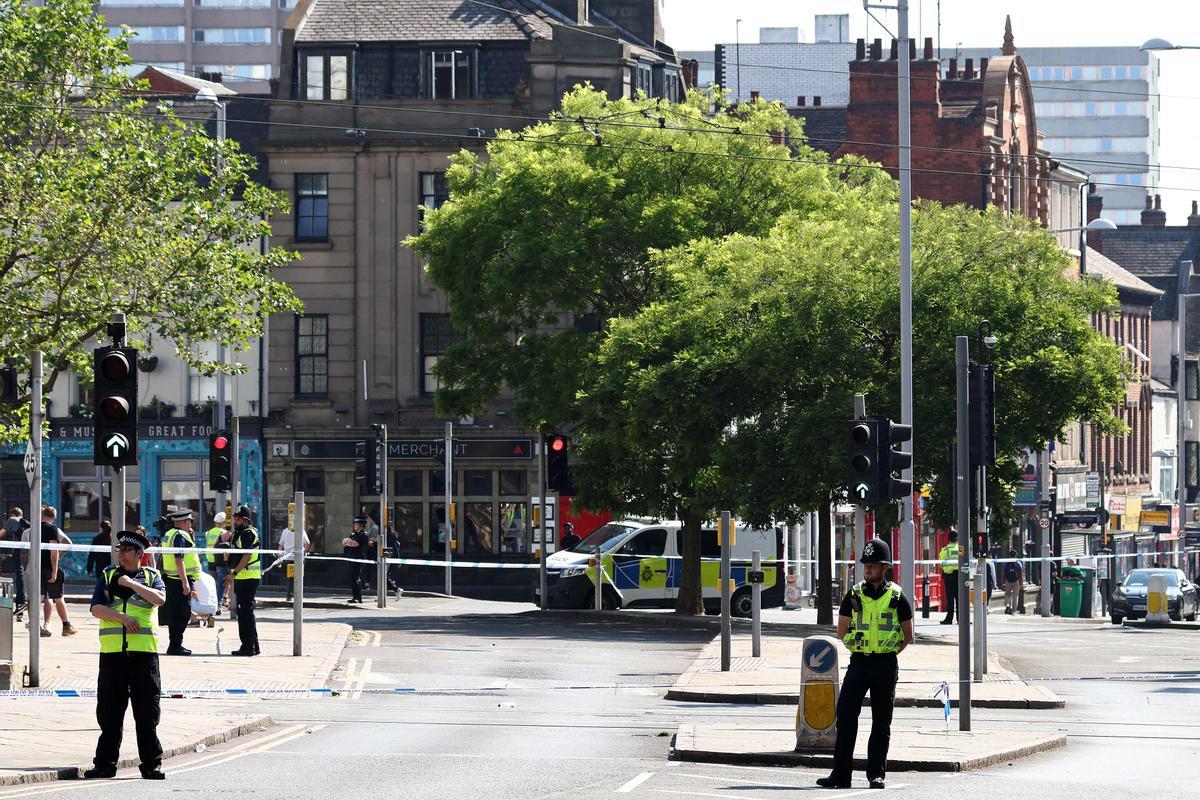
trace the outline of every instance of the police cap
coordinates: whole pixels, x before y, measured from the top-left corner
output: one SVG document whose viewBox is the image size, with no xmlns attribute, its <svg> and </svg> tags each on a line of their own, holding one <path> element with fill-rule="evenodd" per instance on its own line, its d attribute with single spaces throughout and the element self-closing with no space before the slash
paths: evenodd
<svg viewBox="0 0 1200 800">
<path fill-rule="evenodd" d="M 130 546 L 142 551 L 146 550 L 150 545 L 149 540 L 139 532 L 128 530 L 122 530 L 117 535 L 116 543 L 118 547 L 125 546 Z"/>
<path fill-rule="evenodd" d="M 170 518 L 172 522 L 180 522 L 190 520 L 194 520 L 194 515 L 192 510 L 188 509 L 182 509 L 170 513 Z"/>
<path fill-rule="evenodd" d="M 245 505 L 240 505 L 234 513 L 234 517 L 248 520 L 252 518 L 252 514 L 249 508 Z"/>
</svg>

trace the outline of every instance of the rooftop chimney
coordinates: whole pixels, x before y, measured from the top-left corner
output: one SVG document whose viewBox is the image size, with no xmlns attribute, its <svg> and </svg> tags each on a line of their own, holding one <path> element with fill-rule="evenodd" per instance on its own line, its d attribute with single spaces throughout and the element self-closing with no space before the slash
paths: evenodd
<svg viewBox="0 0 1200 800">
<path fill-rule="evenodd" d="M 821 106 L 822 102 L 821 96 L 813 95 L 813 106 L 817 107 Z"/>
<path fill-rule="evenodd" d="M 1146 207 L 1141 213 L 1141 225 L 1144 227 L 1164 227 L 1166 224 L 1166 214 L 1161 207 L 1161 195 L 1154 195 L 1153 200 L 1147 194 L 1146 203 Z"/>
<path fill-rule="evenodd" d="M 855 60 L 862 61 L 866 59 L 866 44 L 864 38 L 859 38 L 856 42 Z"/>
<path fill-rule="evenodd" d="M 1089 184 L 1086 207 L 1086 224 L 1100 217 L 1103 209 L 1103 196 L 1097 193 L 1095 184 Z M 1102 244 L 1103 238 L 1100 231 L 1087 231 L 1086 236 L 1089 248 L 1102 252 Z"/>
<path fill-rule="evenodd" d="M 965 66 L 963 76 L 963 78 L 969 80 L 974 78 L 974 62 L 973 58 L 967 58 L 965 61 Z"/>
<path fill-rule="evenodd" d="M 949 59 L 949 65 L 947 75 L 947 79 L 954 80 L 958 78 L 958 65 L 957 58 L 953 57 Z"/>
<path fill-rule="evenodd" d="M 932 37 L 925 37 L 923 45 L 923 60 L 933 60 L 933 41 Z"/>
<path fill-rule="evenodd" d="M 871 47 L 871 52 L 870 59 L 877 61 L 882 60 L 882 40 L 878 38 L 873 40 Z"/>
<path fill-rule="evenodd" d="M 588 0 L 544 0 L 546 4 L 564 16 L 572 23 L 583 23 L 587 21 L 586 17 L 588 4 Z"/>
<path fill-rule="evenodd" d="M 1192 202 L 1192 210 L 1187 219 L 1187 223 L 1189 227 L 1200 227 L 1200 211 L 1198 211 L 1198 203 L 1194 199 Z"/>
<path fill-rule="evenodd" d="M 898 48 L 897 40 L 892 38 L 891 42 L 889 60 L 897 60 Z"/>
<path fill-rule="evenodd" d="M 980 78 L 982 78 L 986 75 L 988 64 L 989 62 L 987 58 L 980 58 L 980 63 L 979 68 Z"/>
<path fill-rule="evenodd" d="M 752 90 L 750 94 L 751 94 L 751 102 L 758 102 L 760 96 L 760 92 L 756 90 Z"/>
<path fill-rule="evenodd" d="M 806 98 L 803 94 L 797 97 L 797 101 L 796 106 L 799 107 L 806 107 Z"/>
</svg>

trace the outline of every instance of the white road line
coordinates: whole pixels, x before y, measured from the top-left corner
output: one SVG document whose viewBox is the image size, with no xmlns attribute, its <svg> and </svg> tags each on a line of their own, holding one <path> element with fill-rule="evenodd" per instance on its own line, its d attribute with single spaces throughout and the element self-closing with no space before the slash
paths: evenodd
<svg viewBox="0 0 1200 800">
<path fill-rule="evenodd" d="M 827 797 L 825 800 L 842 800 L 842 798 L 848 798 L 872 793 L 877 790 L 869 789 L 865 789 L 856 791 Z M 897 789 L 906 788 L 910 785 L 904 784 L 894 784 L 888 788 Z"/>
<path fill-rule="evenodd" d="M 768 782 L 751 780 L 734 776 L 715 776 L 684 773 L 679 773 L 678 776 L 681 777 L 715 781 L 737 781 L 741 783 L 777 788 L 788 789 L 801 788 L 794 785 L 786 785 L 779 782 Z M 809 777 L 802 773 L 798 773 L 800 777 Z"/>
<path fill-rule="evenodd" d="M 704 766 L 707 768 L 713 768 L 745 770 L 768 773 L 775 772 L 793 775 L 822 775 L 826 772 L 793 768 L 765 767 L 743 765 L 721 764 L 710 764 Z M 685 762 L 667 762 L 676 766 L 696 766 L 693 764 L 685 764 Z"/>
<path fill-rule="evenodd" d="M 643 772 L 629 781 L 615 791 L 618 793 L 629 793 L 653 776 L 654 772 Z"/>
<path fill-rule="evenodd" d="M 237 751 L 232 750 L 205 757 L 200 764 L 194 762 L 189 766 L 181 769 L 169 771 L 169 775 L 173 776 L 225 763 L 240 758 L 269 750 L 274 747 L 304 736 L 310 731 L 314 732 L 327 726 L 320 725 L 309 728 L 303 725 L 296 725 L 272 735 L 269 739 L 256 741 L 239 745 L 241 749 Z M 125 778 L 97 781 L 88 781 L 83 785 L 74 781 L 65 781 L 63 785 L 45 788 L 18 790 L 0 794 L 4 799 L 31 797 L 66 791 L 73 789 L 96 788 L 100 786 L 125 783 L 134 779 L 130 776 Z"/>
<path fill-rule="evenodd" d="M 691 791 L 680 791 L 664 789 L 652 789 L 651 791 L 658 793 L 664 793 L 694 797 L 706 797 L 726 799 L 735 798 L 738 800 L 767 800 L 764 798 L 757 798 L 752 796 L 739 794 L 721 794 L 703 793 Z M 833 798 L 827 798 L 827 800 L 833 800 Z"/>
</svg>

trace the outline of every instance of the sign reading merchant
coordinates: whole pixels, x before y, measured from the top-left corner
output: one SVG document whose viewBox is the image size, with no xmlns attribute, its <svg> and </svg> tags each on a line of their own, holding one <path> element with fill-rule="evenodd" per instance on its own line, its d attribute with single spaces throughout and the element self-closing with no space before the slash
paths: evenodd
<svg viewBox="0 0 1200 800">
<path fill-rule="evenodd" d="M 531 439 L 456 439 L 453 443 L 453 458 L 471 460 L 530 460 L 533 454 L 533 443 Z M 293 456 L 298 459 L 346 459 L 361 458 L 361 443 L 345 440 L 296 440 L 293 445 Z M 445 456 L 445 439 L 401 439 L 388 441 L 388 460 L 419 460 L 442 461 Z M 360 447 L 356 454 L 356 444 Z"/>
</svg>

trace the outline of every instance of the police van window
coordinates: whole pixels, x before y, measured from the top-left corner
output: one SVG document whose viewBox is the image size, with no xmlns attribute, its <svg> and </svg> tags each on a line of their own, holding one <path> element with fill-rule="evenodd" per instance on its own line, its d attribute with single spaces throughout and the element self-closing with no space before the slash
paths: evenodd
<svg viewBox="0 0 1200 800">
<path fill-rule="evenodd" d="M 665 550 L 667 531 L 663 529 L 652 529 L 640 533 L 631 539 L 616 552 L 622 555 L 655 556 L 662 556 Z"/>
<path fill-rule="evenodd" d="M 575 552 L 593 552 L 595 547 L 600 547 L 603 552 L 608 552 L 618 545 L 629 532 L 635 530 L 633 526 L 620 523 L 610 522 L 592 532 L 570 551 Z"/>
<path fill-rule="evenodd" d="M 719 558 L 721 555 L 721 549 L 718 541 L 716 529 L 707 529 L 701 531 L 701 558 Z"/>
</svg>

